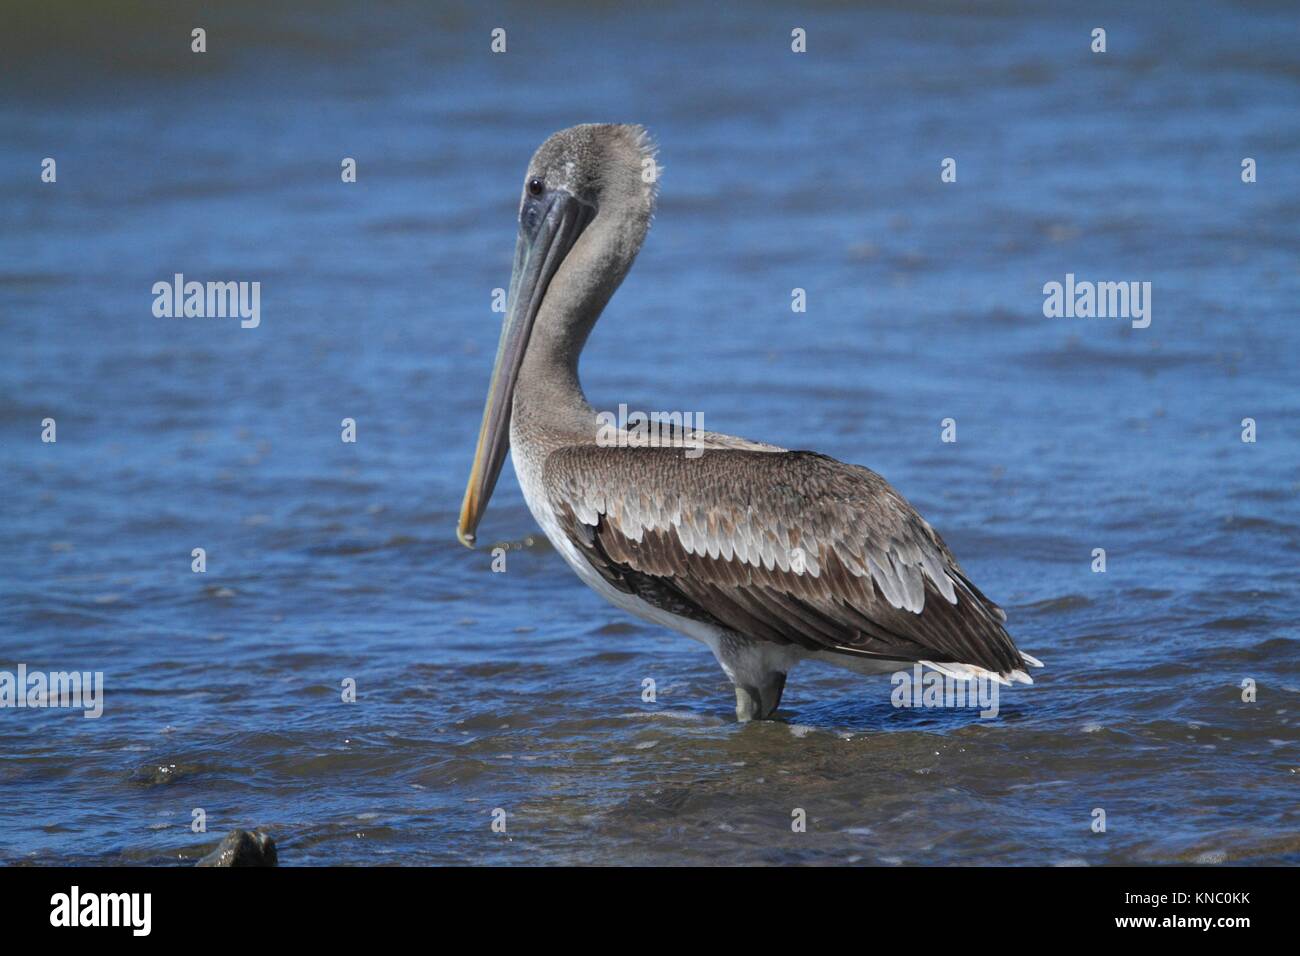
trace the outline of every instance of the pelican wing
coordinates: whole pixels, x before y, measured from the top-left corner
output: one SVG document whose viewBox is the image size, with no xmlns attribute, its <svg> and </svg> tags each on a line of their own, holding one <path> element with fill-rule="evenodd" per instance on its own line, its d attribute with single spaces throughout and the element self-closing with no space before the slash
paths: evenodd
<svg viewBox="0 0 1300 956">
<path fill-rule="evenodd" d="M 875 472 L 811 452 L 709 449 L 692 459 L 682 449 L 570 446 L 551 453 L 545 462 L 545 486 L 563 530 L 599 573 L 615 587 L 665 609 L 722 626 L 753 638 L 864 657 L 971 665 L 1002 675 L 1023 676 L 1024 661 L 1002 624 L 1006 615 L 968 580 L 936 531 Z"/>
</svg>

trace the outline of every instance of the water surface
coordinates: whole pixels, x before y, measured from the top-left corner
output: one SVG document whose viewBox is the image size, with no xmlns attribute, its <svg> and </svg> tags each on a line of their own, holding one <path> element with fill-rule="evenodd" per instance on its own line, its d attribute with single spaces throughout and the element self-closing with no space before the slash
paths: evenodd
<svg viewBox="0 0 1300 956">
<path fill-rule="evenodd" d="M 0 554 L 0 669 L 103 670 L 108 689 L 101 720 L 65 711 L 0 710 L 0 859 L 10 862 L 166 864 L 196 860 L 232 827 L 270 828 L 284 863 L 1300 863 L 1296 565 L 1300 558 L 1297 276 L 1300 56 L 1288 4 L 1105 5 L 1085 13 L 954 2 L 756 9 L 742 15 L 696 7 L 327 5 L 69 5 L 59 14 L 12 13 L 0 107 L 0 461 L 6 492 Z M 708 427 L 829 454 L 879 470 L 942 532 L 974 580 L 1009 611 L 1011 633 L 1049 667 L 1001 699 L 1000 717 L 891 707 L 889 682 L 806 664 L 791 677 L 778 723 L 736 725 L 729 685 L 704 647 L 625 616 L 583 587 L 535 530 L 512 476 L 504 476 L 479 539 L 512 545 L 504 575 L 452 534 L 499 324 L 490 295 L 508 282 L 518 190 L 529 154 L 553 130 L 582 121 L 641 121 L 661 143 L 662 201 L 647 246 L 588 346 L 584 381 L 596 407 L 702 411 Z M 262 282 L 262 324 L 153 318 L 151 287 L 174 275 Z M 1042 317 L 1042 284 L 1077 277 L 1153 283 L 1152 324 Z M 488 53 L 490 29 L 508 28 L 508 54 Z M 209 53 L 188 52 L 194 24 L 207 26 Z M 791 27 L 808 29 L 809 53 L 789 53 Z M 1105 56 L 1087 49 L 1095 25 L 1109 29 Z M 58 159 L 58 184 L 38 181 L 44 156 Z M 358 183 L 339 182 L 343 156 L 358 159 Z M 1241 157 L 1257 159 L 1259 182 L 1240 182 Z M 958 159 L 958 182 L 940 183 L 942 158 Z M 44 417 L 57 419 L 57 444 L 39 441 Z M 207 549 L 208 572 L 191 573 L 192 548 Z M 358 442 L 340 442 L 341 419 L 357 420 Z M 192 809 L 206 810 L 209 833 L 190 832 Z M 790 312 L 793 287 L 807 290 L 807 313 Z M 940 442 L 942 419 L 957 421 L 957 443 Z M 1258 442 L 1240 441 L 1245 417 L 1257 420 Z"/>
</svg>

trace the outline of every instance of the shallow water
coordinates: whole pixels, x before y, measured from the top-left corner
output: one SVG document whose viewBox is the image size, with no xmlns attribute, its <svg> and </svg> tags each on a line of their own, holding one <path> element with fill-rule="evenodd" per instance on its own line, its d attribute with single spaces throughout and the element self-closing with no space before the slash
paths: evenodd
<svg viewBox="0 0 1300 956">
<path fill-rule="evenodd" d="M 1126 5 L 1079 14 L 954 2 L 790 13 L 778 4 L 741 16 L 660 5 L 644 12 L 460 8 L 224 5 L 199 17 L 181 3 L 17 18 L 0 43 L 9 72 L 0 95 L 0 461 L 7 490 L 0 558 L 0 668 L 104 671 L 105 714 L 0 709 L 0 860 L 43 863 L 192 862 L 232 827 L 267 826 L 285 863 L 1300 863 L 1296 564 L 1300 557 L 1297 275 L 1300 56 L 1286 3 L 1195 4 L 1175 17 Z M 582 587 L 535 530 L 512 476 L 504 476 L 479 540 L 512 543 L 504 575 L 455 542 L 453 529 L 496 341 L 490 291 L 508 280 L 519 182 L 532 149 L 554 129 L 591 119 L 644 122 L 661 142 L 662 198 L 649 242 L 588 347 L 584 382 L 596 406 L 702 411 L 707 427 L 863 462 L 888 477 L 944 535 L 976 583 L 1007 608 L 1017 642 L 1049 665 L 984 721 L 970 710 L 894 709 L 890 683 L 807 664 L 792 675 L 777 723 L 737 726 L 728 682 L 702 646 L 627 617 Z M 153 318 L 151 285 L 173 275 L 262 282 L 262 324 Z M 1078 278 L 1152 282 L 1152 324 L 1043 317 L 1043 283 Z M 188 52 L 189 27 L 206 22 L 209 53 Z M 508 28 L 508 54 L 487 53 L 491 27 Z M 359 182 L 339 183 L 340 157 L 358 158 Z M 1109 53 L 1087 51 L 1094 25 L 1108 27 Z M 788 52 L 794 25 L 809 30 L 809 54 Z M 58 158 L 58 184 L 38 181 L 43 156 Z M 958 183 L 939 183 L 939 162 L 958 158 Z M 1259 182 L 1241 184 L 1241 157 L 1257 158 Z M 808 313 L 790 312 L 791 288 L 807 289 Z M 57 444 L 39 441 L 44 417 L 57 419 Z M 207 573 L 190 572 L 192 548 L 207 549 Z M 340 442 L 342 418 L 358 421 L 358 442 Z M 193 808 L 206 810 L 208 834 L 189 831 Z M 1242 418 L 1257 419 L 1258 442 L 1241 442 Z M 946 417 L 957 420 L 958 442 L 939 441 Z M 358 703 L 340 701 L 344 679 L 356 679 Z"/>
</svg>

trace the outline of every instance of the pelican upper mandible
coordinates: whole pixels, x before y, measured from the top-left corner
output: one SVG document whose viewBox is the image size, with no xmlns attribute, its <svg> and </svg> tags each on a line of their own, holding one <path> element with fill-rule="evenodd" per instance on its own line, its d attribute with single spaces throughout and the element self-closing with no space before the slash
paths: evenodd
<svg viewBox="0 0 1300 956">
<path fill-rule="evenodd" d="M 552 134 L 536 152 L 525 174 L 508 302 L 477 446 L 460 515 L 458 538 L 470 548 L 509 449 L 528 508 L 549 539 L 580 578 L 614 605 L 707 643 L 735 688 L 737 716 L 741 721 L 771 717 L 780 702 L 787 675 L 798 661 L 812 657 L 867 673 L 889 673 L 920 662 L 956 678 L 1032 683 L 1024 668 L 1041 664 L 1018 650 L 1003 625 L 1007 615 L 970 581 L 938 534 L 884 479 L 871 470 L 808 451 L 793 451 L 720 433 L 702 432 L 692 447 L 636 447 L 637 441 L 609 441 L 579 382 L 578 359 L 591 330 L 639 252 L 653 216 L 657 176 L 642 176 L 655 150 L 642 126 L 580 125 Z"/>
</svg>

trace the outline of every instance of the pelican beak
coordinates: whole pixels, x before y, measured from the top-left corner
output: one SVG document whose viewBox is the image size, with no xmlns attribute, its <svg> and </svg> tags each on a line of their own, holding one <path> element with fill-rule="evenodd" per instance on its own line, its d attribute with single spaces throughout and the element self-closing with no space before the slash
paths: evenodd
<svg viewBox="0 0 1300 956">
<path fill-rule="evenodd" d="M 537 314 L 552 278 L 596 210 L 562 189 L 551 189 L 536 197 L 526 196 L 520 209 L 520 225 L 508 297 L 507 312 L 502 329 L 474 457 L 459 517 L 457 536 L 462 544 L 473 549 L 476 530 L 492 494 L 508 451 L 510 419 L 514 390 Z"/>
</svg>

